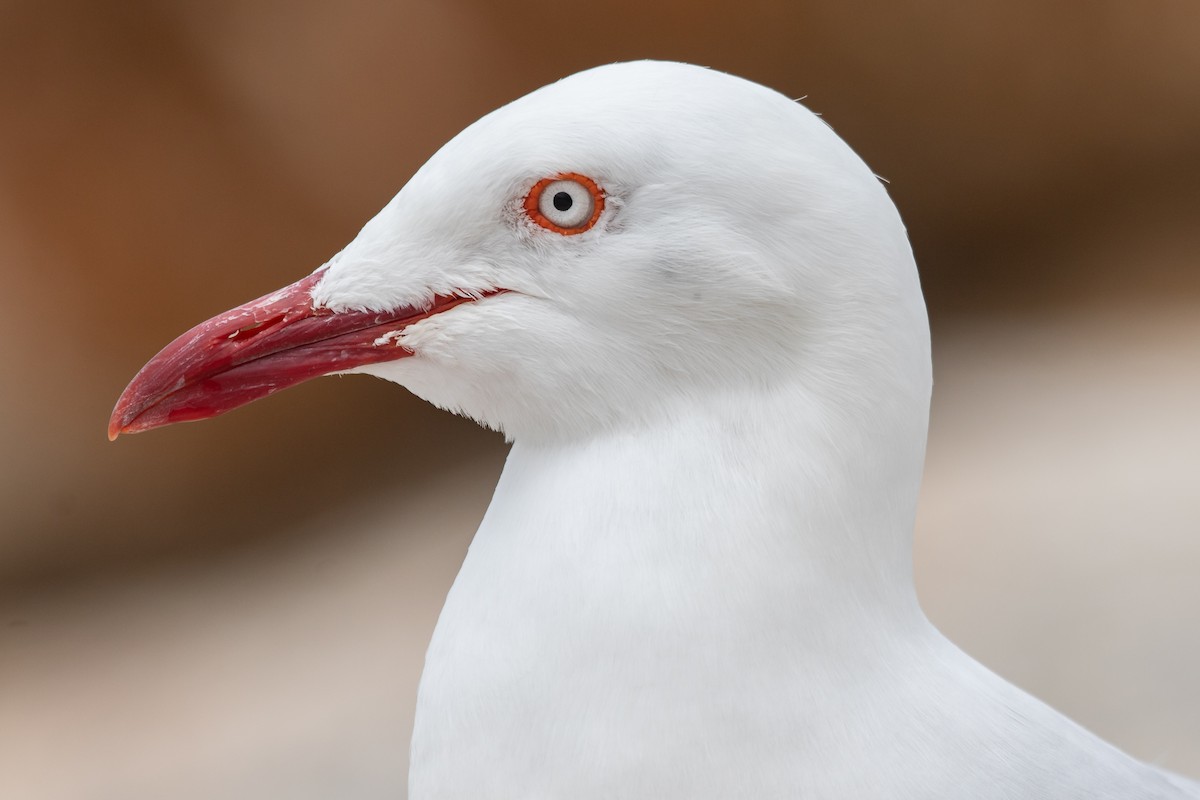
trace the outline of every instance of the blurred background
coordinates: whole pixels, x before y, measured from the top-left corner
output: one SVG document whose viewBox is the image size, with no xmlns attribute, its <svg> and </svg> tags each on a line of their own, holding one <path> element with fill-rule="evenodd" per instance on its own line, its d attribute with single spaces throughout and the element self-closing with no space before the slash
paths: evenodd
<svg viewBox="0 0 1200 800">
<path fill-rule="evenodd" d="M 105 422 L 118 393 L 147 358 L 192 323 L 305 275 L 339 249 L 446 139 L 487 111 L 566 74 L 607 61 L 651 57 L 707 64 L 803 97 L 889 182 L 921 264 L 934 331 L 936 385 L 927 473 L 916 536 L 921 597 L 934 622 L 987 665 L 1140 757 L 1200 775 L 1200 40 L 1200 6 L 1193 2 L 887 1 L 500 3 L 483 0 L 122 2 L 0 0 L 0 794 L 3 798 L 402 798 L 415 683 L 428 634 L 504 460 L 503 441 L 368 377 L 312 382 L 214 421 L 105 442 Z"/>
</svg>

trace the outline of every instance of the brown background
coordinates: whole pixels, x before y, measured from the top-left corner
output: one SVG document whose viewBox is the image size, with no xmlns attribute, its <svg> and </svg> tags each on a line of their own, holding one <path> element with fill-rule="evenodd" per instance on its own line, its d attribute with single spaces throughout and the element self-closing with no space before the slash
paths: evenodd
<svg viewBox="0 0 1200 800">
<path fill-rule="evenodd" d="M 1142 757 L 1200 773 L 1200 263 L 1200 7 L 1193 2 L 813 2 L 518 4 L 487 2 L 0 2 L 0 796 L 29 798 L 252 797 L 396 797 L 402 790 L 411 698 L 426 635 L 504 458 L 501 440 L 367 378 L 317 381 L 209 423 L 105 442 L 106 416 L 126 380 L 162 345 L 198 320 L 304 275 L 341 247 L 441 143 L 484 112 L 562 75 L 603 62 L 653 56 L 708 64 L 776 87 L 822 114 L 889 183 L 913 239 L 931 307 L 938 380 L 917 550 L 921 595 L 934 621 L 987 664 Z"/>
</svg>

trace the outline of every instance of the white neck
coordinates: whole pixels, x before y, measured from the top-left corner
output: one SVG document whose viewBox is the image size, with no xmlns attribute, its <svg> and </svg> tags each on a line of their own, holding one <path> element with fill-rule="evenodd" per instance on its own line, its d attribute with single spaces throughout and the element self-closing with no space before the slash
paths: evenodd
<svg viewBox="0 0 1200 800">
<path fill-rule="evenodd" d="M 414 741 L 413 797 L 447 784 L 443 766 L 464 781 L 460 767 L 447 767 L 445 754 L 489 742 L 521 742 L 516 751 L 481 768 L 480 783 L 463 789 L 466 797 L 505 771 L 535 769 L 521 759 L 568 758 L 562 747 L 616 748 L 597 761 L 597 780 L 632 769 L 640 747 L 663 755 L 662 742 L 683 730 L 708 732 L 715 748 L 761 748 L 780 728 L 820 728 L 838 684 L 880 671 L 893 652 L 929 635 L 912 584 L 911 537 L 925 432 L 925 418 L 899 402 L 864 419 L 854 403 L 821 403 L 797 380 L 748 396 L 717 396 L 701 407 L 681 408 L 652 428 L 563 445 L 514 445 L 490 508 L 450 594 L 427 658 Z"/>
<path fill-rule="evenodd" d="M 867 395 L 851 384 L 831 403 L 828 382 L 819 400 L 812 375 L 751 394 L 714 396 L 703 406 L 678 409 L 653 427 L 569 444 L 515 444 L 490 507 L 449 596 L 427 655 L 413 740 L 410 798 L 706 798 L 922 798 L 1181 797 L 1162 774 L 1139 764 L 969 659 L 935 631 L 918 608 L 912 580 L 911 535 L 925 433 L 925 390 L 885 384 L 884 394 Z"/>
</svg>

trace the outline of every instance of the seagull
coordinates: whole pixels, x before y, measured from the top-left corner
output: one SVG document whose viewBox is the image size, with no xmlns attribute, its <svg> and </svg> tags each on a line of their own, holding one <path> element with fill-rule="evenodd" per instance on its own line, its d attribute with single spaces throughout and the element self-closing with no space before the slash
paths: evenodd
<svg viewBox="0 0 1200 800">
<path fill-rule="evenodd" d="M 602 66 L 559 80 L 481 118 L 440 149 L 339 255 L 297 283 L 210 319 L 170 343 L 138 373 L 115 405 L 108 436 L 215 416 L 315 376 L 356 371 L 386 378 L 437 405 L 502 432 L 513 443 L 498 487 L 441 612 L 420 683 L 409 779 L 410 798 L 676 799 L 719 798 L 1200 798 L 1200 785 L 1132 758 L 973 661 L 935 629 L 919 607 L 912 571 L 912 541 L 932 385 L 928 318 L 906 231 L 885 189 L 860 158 L 816 115 L 768 87 L 687 64 L 644 61 Z"/>
</svg>

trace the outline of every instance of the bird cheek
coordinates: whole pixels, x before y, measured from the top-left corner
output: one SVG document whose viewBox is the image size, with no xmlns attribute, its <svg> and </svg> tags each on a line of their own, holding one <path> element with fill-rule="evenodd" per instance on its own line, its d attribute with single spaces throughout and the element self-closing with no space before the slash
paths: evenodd
<svg viewBox="0 0 1200 800">
<path fill-rule="evenodd" d="M 412 351 L 416 356 L 442 362 L 454 362 L 452 342 L 454 337 L 447 329 L 445 320 L 432 317 L 410 326 L 398 338 L 397 345 Z"/>
<path fill-rule="evenodd" d="M 468 303 L 454 309 L 454 313 L 429 317 L 406 328 L 398 341 L 399 345 L 412 351 L 418 360 L 460 371 L 470 371 L 473 366 L 480 366 L 479 361 L 487 362 L 490 354 L 496 346 L 496 335 L 488 322 L 488 316 L 483 309 Z"/>
</svg>

